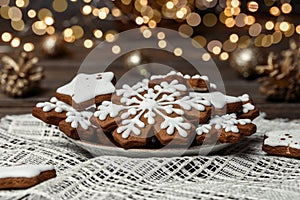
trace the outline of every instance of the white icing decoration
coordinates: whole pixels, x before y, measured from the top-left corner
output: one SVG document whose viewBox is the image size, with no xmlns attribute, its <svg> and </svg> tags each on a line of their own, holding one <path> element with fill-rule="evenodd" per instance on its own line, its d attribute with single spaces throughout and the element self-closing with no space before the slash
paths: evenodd
<svg viewBox="0 0 300 200">
<path fill-rule="evenodd" d="M 231 96 L 225 95 L 222 93 L 218 91 L 215 92 L 201 93 L 194 92 L 190 93 L 191 96 L 196 97 L 200 97 L 210 102 L 215 108 L 220 109 L 224 107 L 227 103 L 232 103 L 241 102 L 241 100 L 239 98 Z"/>
<path fill-rule="evenodd" d="M 121 103 L 126 105 L 116 105 L 109 101 L 105 101 L 98 107 L 98 111 L 93 114 L 101 120 L 105 120 L 108 116 L 115 117 L 122 111 L 124 111 L 121 116 L 122 124 L 117 128 L 117 132 L 121 134 L 123 138 L 128 138 L 131 133 L 138 135 L 142 134 L 140 128 L 144 128 L 146 124 L 139 119 L 143 116 L 147 120 L 148 124 L 152 125 L 156 122 L 154 118 L 158 115 L 161 116 L 164 120 L 161 125 L 161 129 L 167 129 L 167 134 L 172 135 L 176 129 L 182 137 L 187 137 L 187 133 L 186 130 L 191 129 L 191 125 L 183 120 L 184 110 L 190 110 L 193 108 L 199 111 L 204 111 L 206 106 L 212 105 L 208 101 L 203 99 L 200 97 L 192 97 L 188 96 L 180 97 L 180 91 L 188 91 L 185 85 L 181 84 L 176 80 L 171 81 L 171 83 L 163 82 L 153 88 L 148 88 L 148 80 L 143 81 L 131 87 L 125 84 L 123 88 L 116 91 L 117 95 L 121 96 Z M 172 118 L 164 114 L 165 113 L 169 114 L 174 113 L 180 116 Z M 178 105 L 182 108 L 174 108 L 174 105 Z M 145 94 L 141 94 L 141 92 L 146 92 Z M 133 114 L 135 116 L 130 118 Z"/>
<path fill-rule="evenodd" d="M 208 124 L 201 124 L 196 128 L 197 135 L 200 135 L 204 133 L 208 133 L 211 129 L 213 125 L 216 129 L 224 129 L 226 133 L 227 132 L 231 132 L 238 133 L 239 131 L 237 126 L 238 124 L 245 125 L 251 123 L 251 120 L 249 119 L 237 119 L 237 118 L 236 114 L 232 113 L 234 114 L 228 114 L 220 116 L 216 116 L 210 120 Z"/>
<path fill-rule="evenodd" d="M 250 103 L 245 103 L 247 104 L 243 104 L 243 113 L 248 113 L 250 111 L 255 109 L 255 106 L 254 105 Z"/>
<path fill-rule="evenodd" d="M 25 178 L 32 178 L 39 175 L 41 173 L 47 171 L 52 170 L 55 168 L 51 165 L 19 165 L 19 166 L 1 167 L 0 168 L 0 178 L 16 178 L 20 177 Z"/>
<path fill-rule="evenodd" d="M 65 85 L 57 89 L 58 93 L 67 95 L 72 97 L 73 101 L 78 104 L 92 99 L 96 96 L 113 93 L 115 90 L 115 88 L 111 81 L 113 80 L 114 74 L 111 72 L 106 72 L 102 73 L 90 74 L 85 74 L 81 73 L 74 77 L 72 81 Z"/>
<path fill-rule="evenodd" d="M 250 100 L 249 97 L 249 95 L 247 94 L 243 94 L 243 95 L 238 97 L 242 102 L 246 102 Z"/>
<path fill-rule="evenodd" d="M 66 114 L 67 118 L 65 120 L 66 122 L 71 123 L 71 127 L 74 128 L 78 128 L 78 124 L 80 124 L 81 127 L 86 130 L 91 126 L 91 124 L 89 120 L 93 113 L 88 111 L 78 111 L 71 106 L 63 102 L 58 100 L 56 97 L 52 97 L 50 100 L 50 102 L 45 102 L 37 103 L 36 107 L 41 108 L 42 108 L 44 112 L 48 112 L 54 109 L 55 112 L 59 113 L 63 112 L 67 112 Z"/>
<path fill-rule="evenodd" d="M 79 123 L 81 127 L 85 130 L 87 130 L 91 125 L 90 118 L 93 114 L 92 112 L 86 111 L 82 111 L 80 112 L 67 112 L 66 114 L 67 118 L 65 120 L 66 122 L 71 123 L 71 127 L 74 128 L 78 128 Z"/>
<path fill-rule="evenodd" d="M 273 146 L 271 147 L 282 146 L 288 146 L 292 148 L 300 149 L 300 130 L 279 130 L 277 131 L 272 131 L 265 133 L 265 137 L 266 135 L 267 137 L 264 141 L 264 145 Z"/>
</svg>

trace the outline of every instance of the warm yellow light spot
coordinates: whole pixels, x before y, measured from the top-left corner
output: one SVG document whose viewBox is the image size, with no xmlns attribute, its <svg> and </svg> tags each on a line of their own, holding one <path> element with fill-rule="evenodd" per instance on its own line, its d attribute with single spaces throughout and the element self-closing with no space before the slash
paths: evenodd
<svg viewBox="0 0 300 200">
<path fill-rule="evenodd" d="M 249 29 L 249 35 L 253 37 L 257 36 L 261 33 L 262 29 L 262 26 L 258 23 L 256 23 L 252 25 Z"/>
<path fill-rule="evenodd" d="M 232 17 L 233 15 L 233 13 L 231 9 L 227 7 L 226 9 L 225 7 L 224 14 L 226 17 Z"/>
<path fill-rule="evenodd" d="M 234 7 L 238 7 L 240 4 L 241 3 L 237 0 L 231 0 L 231 6 Z"/>
<path fill-rule="evenodd" d="M 25 25 L 24 21 L 22 20 L 18 21 L 11 21 L 11 25 L 14 30 L 18 31 L 22 31 L 24 29 Z"/>
<path fill-rule="evenodd" d="M 219 21 L 224 24 L 225 24 L 225 21 L 227 17 L 224 12 L 221 12 L 219 15 Z"/>
<path fill-rule="evenodd" d="M 271 21 L 267 21 L 265 24 L 265 28 L 268 30 L 272 30 L 274 27 L 274 23 Z"/>
<path fill-rule="evenodd" d="M 193 13 L 188 14 L 187 18 L 186 19 L 186 20 L 188 24 L 188 25 L 193 26 L 194 26 L 194 27 L 199 25 L 201 22 L 201 18 L 199 14 L 193 12 Z"/>
<path fill-rule="evenodd" d="M 142 17 L 141 16 L 137 16 L 139 17 L 136 17 L 135 21 L 137 25 L 140 25 L 144 23 L 144 21 Z"/>
<path fill-rule="evenodd" d="M 86 39 L 84 42 L 84 47 L 87 48 L 92 48 L 93 46 L 93 41 L 90 39 Z"/>
<path fill-rule="evenodd" d="M 292 10 L 292 6 L 288 3 L 284 3 L 281 5 L 281 9 L 282 13 L 287 14 L 289 14 Z"/>
<path fill-rule="evenodd" d="M 150 38 L 152 35 L 151 31 L 147 29 L 143 31 L 143 36 L 146 38 Z"/>
<path fill-rule="evenodd" d="M 8 15 L 11 20 L 14 21 L 20 21 L 22 18 L 22 12 L 19 8 L 15 7 L 10 7 L 8 11 Z"/>
<path fill-rule="evenodd" d="M 112 52 L 115 54 L 119 54 L 121 51 L 121 50 L 120 46 L 116 45 L 115 44 L 112 48 Z"/>
<path fill-rule="evenodd" d="M 192 40 L 192 45 L 196 48 L 203 48 L 206 44 L 207 40 L 206 42 L 206 38 L 200 35 L 195 36 Z"/>
<path fill-rule="evenodd" d="M 232 12 L 234 16 L 235 14 L 235 16 L 239 14 L 240 14 L 241 10 L 240 7 L 234 7 L 236 8 L 232 8 Z"/>
<path fill-rule="evenodd" d="M 239 38 L 240 37 L 236 34 L 231 34 L 229 38 L 232 43 L 234 43 L 238 42 Z"/>
<path fill-rule="evenodd" d="M 16 48 L 17 46 L 18 48 L 21 42 L 20 38 L 16 37 L 12 39 L 10 43 L 12 47 Z"/>
<path fill-rule="evenodd" d="M 92 12 L 93 16 L 98 17 L 99 15 L 99 9 L 95 8 L 92 10 Z"/>
<path fill-rule="evenodd" d="M 109 42 L 114 42 L 116 40 L 115 33 L 108 32 L 110 33 L 106 33 L 105 38 L 106 41 Z"/>
<path fill-rule="evenodd" d="M 172 1 L 168 1 L 166 4 L 167 9 L 173 9 L 174 7 L 174 3 Z"/>
<path fill-rule="evenodd" d="M 29 18 L 32 18 L 36 17 L 36 11 L 32 9 L 28 10 L 27 14 Z"/>
<path fill-rule="evenodd" d="M 290 24 L 290 29 L 289 27 L 288 31 L 284 32 L 285 37 L 289 37 L 293 36 L 294 32 L 295 32 L 295 28 L 293 24 Z"/>
<path fill-rule="evenodd" d="M 281 22 L 279 26 L 280 30 L 284 32 L 289 30 L 290 28 L 290 24 L 287 22 Z"/>
<path fill-rule="evenodd" d="M 71 37 L 73 34 L 73 30 L 70 28 L 66 28 L 63 32 L 64 37 Z"/>
<path fill-rule="evenodd" d="M 280 31 L 276 31 L 272 34 L 273 38 L 273 44 L 277 44 L 281 41 L 282 37 L 282 32 Z"/>
<path fill-rule="evenodd" d="M 7 42 L 11 41 L 12 37 L 11 33 L 7 32 L 3 32 L 5 33 L 2 33 L 1 37 L 2 41 Z"/>
<path fill-rule="evenodd" d="M 55 28 L 52 26 L 48 26 L 46 29 L 47 34 L 52 35 L 55 33 Z"/>
<path fill-rule="evenodd" d="M 223 50 L 229 52 L 233 52 L 237 47 L 237 43 L 233 43 L 229 40 L 226 40 L 223 44 Z"/>
<path fill-rule="evenodd" d="M 25 1 L 23 0 L 16 0 L 16 3 L 15 1 L 16 6 L 21 8 L 25 6 Z"/>
<path fill-rule="evenodd" d="M 213 46 L 212 52 L 216 55 L 220 54 L 221 52 L 221 48 L 219 46 L 215 46 L 214 48 Z"/>
<path fill-rule="evenodd" d="M 191 36 L 192 36 L 193 32 L 193 28 L 186 24 L 182 24 L 181 26 L 180 24 L 179 30 L 178 28 L 179 34 L 183 37 L 187 38 Z"/>
<path fill-rule="evenodd" d="M 98 15 L 99 18 L 103 20 L 104 19 L 107 17 L 107 14 L 105 10 L 104 9 L 100 9 Z"/>
<path fill-rule="evenodd" d="M 52 17 L 52 13 L 49 9 L 45 8 L 43 8 L 39 10 L 38 13 L 38 17 L 41 21 L 45 19 L 47 17 Z"/>
<path fill-rule="evenodd" d="M 204 53 L 202 56 L 202 60 L 205 61 L 209 61 L 211 57 L 209 53 Z"/>
<path fill-rule="evenodd" d="M 57 12 L 63 12 L 67 10 L 68 6 L 68 2 L 65 0 L 54 0 L 52 4 L 53 9 Z"/>
<path fill-rule="evenodd" d="M 184 51 L 180 48 L 175 48 L 173 53 L 174 53 L 175 56 L 181 56 L 183 52 Z"/>
<path fill-rule="evenodd" d="M 235 23 L 235 20 L 232 18 L 227 18 L 225 21 L 225 23 L 226 27 L 230 28 L 234 27 Z"/>
<path fill-rule="evenodd" d="M 221 52 L 222 44 L 220 41 L 216 40 L 214 40 L 210 41 L 207 45 L 207 48 L 209 51 L 214 53 L 215 50 L 216 53 L 218 52 L 218 49 L 220 49 L 220 50 L 219 54 Z M 219 48 L 215 48 L 216 47 L 218 47 L 219 47 Z M 214 50 L 214 49 L 214 48 L 216 49 Z"/>
<path fill-rule="evenodd" d="M 99 39 L 100 38 L 103 36 L 103 32 L 100 30 L 97 29 L 93 31 L 94 36 Z"/>
<path fill-rule="evenodd" d="M 139 0 L 140 5 L 143 6 L 147 6 L 148 2 L 148 0 Z"/>
<path fill-rule="evenodd" d="M 212 27 L 215 26 L 218 20 L 216 16 L 214 14 L 210 13 L 206 14 L 203 18 L 203 21 L 204 25 L 208 27 Z"/>
<path fill-rule="evenodd" d="M 158 46 L 161 48 L 165 48 L 167 46 L 167 42 L 165 40 L 161 40 L 158 42 Z"/>
<path fill-rule="evenodd" d="M 165 39 L 165 33 L 163 32 L 158 32 L 157 34 L 157 38 L 161 40 Z"/>
<path fill-rule="evenodd" d="M 82 27 L 78 25 L 75 25 L 71 27 L 71 28 L 73 32 L 74 37 L 75 35 L 75 39 L 79 39 L 83 37 L 84 33 L 84 31 Z"/>
<path fill-rule="evenodd" d="M 86 3 L 89 3 L 93 0 L 82 0 Z"/>
<path fill-rule="evenodd" d="M 112 15 L 115 17 L 120 17 L 122 14 L 121 10 L 115 7 L 112 9 Z"/>
<path fill-rule="evenodd" d="M 149 22 L 150 18 L 147 16 L 143 16 L 143 23 L 146 24 Z"/>
<path fill-rule="evenodd" d="M 248 10 L 251 12 L 256 12 L 257 11 L 259 7 L 258 3 L 254 1 L 251 1 L 247 3 Z"/>
<path fill-rule="evenodd" d="M 150 20 L 148 24 L 149 28 L 155 28 L 157 24 L 156 23 L 154 20 Z"/>
<path fill-rule="evenodd" d="M 69 43 L 73 43 L 75 41 L 75 37 L 73 35 L 69 37 L 64 37 L 64 40 Z"/>
<path fill-rule="evenodd" d="M 278 7 L 274 6 L 272 7 L 271 7 L 269 11 L 270 13 L 271 14 L 275 16 L 279 16 L 281 13 Z"/>
<path fill-rule="evenodd" d="M 42 21 L 37 21 L 33 23 L 32 26 L 32 31 L 37 35 L 44 35 L 46 32 L 47 25 Z"/>
<path fill-rule="evenodd" d="M 8 12 L 10 7 L 8 6 L 1 6 L 0 9 L 0 13 L 2 18 L 6 19 L 10 19 L 8 15 Z"/>
<path fill-rule="evenodd" d="M 87 15 L 91 14 L 92 10 L 92 7 L 89 5 L 85 5 L 82 9 L 82 13 L 83 15 Z"/>
<path fill-rule="evenodd" d="M 23 46 L 24 51 L 29 52 L 33 51 L 34 50 L 34 46 L 33 43 L 25 43 Z"/>
<path fill-rule="evenodd" d="M 179 19 L 183 19 L 185 14 L 184 13 L 182 10 L 180 10 L 176 12 L 176 17 Z"/>
<path fill-rule="evenodd" d="M 296 27 L 296 31 L 299 35 L 300 33 L 300 25 L 297 25 Z"/>
<path fill-rule="evenodd" d="M 222 52 L 220 55 L 220 59 L 224 61 L 229 59 L 229 54 L 226 52 Z"/>
<path fill-rule="evenodd" d="M 53 24 L 54 23 L 54 19 L 51 17 L 45 17 L 44 20 L 45 24 L 49 26 Z"/>
<path fill-rule="evenodd" d="M 246 48 L 250 45 L 251 41 L 250 37 L 246 35 L 242 36 L 241 36 L 238 42 L 238 47 L 241 48 Z"/>
<path fill-rule="evenodd" d="M 254 16 L 248 15 L 248 16 L 244 18 L 246 26 L 247 25 L 253 25 L 254 24 L 256 20 Z"/>
</svg>

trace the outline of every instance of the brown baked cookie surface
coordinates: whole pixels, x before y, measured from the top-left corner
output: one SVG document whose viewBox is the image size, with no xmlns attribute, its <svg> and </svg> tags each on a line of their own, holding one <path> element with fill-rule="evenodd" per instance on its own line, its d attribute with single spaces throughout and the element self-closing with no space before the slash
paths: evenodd
<svg viewBox="0 0 300 200">
<path fill-rule="evenodd" d="M 21 165 L 17 166 L 5 167 L 0 167 L 0 189 L 25 189 L 36 185 L 42 182 L 50 179 L 56 177 L 56 172 L 53 166 L 49 165 Z"/>
<path fill-rule="evenodd" d="M 265 135 L 264 142 L 262 147 L 263 151 L 264 151 L 271 155 L 285 156 L 288 157 L 300 158 L 300 130 L 279 130 L 277 131 L 272 131 L 265 133 Z"/>
</svg>

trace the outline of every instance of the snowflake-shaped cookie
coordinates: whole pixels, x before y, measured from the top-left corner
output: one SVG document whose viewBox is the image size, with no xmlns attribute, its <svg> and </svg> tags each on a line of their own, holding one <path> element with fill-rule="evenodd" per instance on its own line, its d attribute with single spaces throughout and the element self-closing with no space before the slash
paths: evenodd
<svg viewBox="0 0 300 200">
<path fill-rule="evenodd" d="M 237 142 L 241 139 L 242 136 L 248 136 L 256 132 L 256 127 L 252 122 L 250 119 L 238 119 L 237 115 L 234 113 L 230 114 L 226 114 L 221 116 L 215 116 L 211 118 L 208 124 L 200 124 L 196 129 L 197 134 L 196 139 L 197 143 L 202 143 L 206 137 L 210 138 L 216 138 L 221 142 L 225 143 L 230 142 L 230 143 Z M 213 135 L 218 136 L 216 137 L 212 137 Z"/>
<path fill-rule="evenodd" d="M 205 123 L 209 119 L 210 115 L 211 106 L 210 102 L 200 97 L 193 97 L 189 96 L 187 85 L 176 79 L 167 82 L 163 80 L 154 85 L 148 79 L 138 83 L 133 86 L 125 85 L 120 89 L 116 90 L 115 98 L 114 96 L 111 101 L 104 101 L 98 108 L 94 115 L 102 128 L 107 131 L 113 131 L 113 137 L 115 141 L 125 148 L 145 146 L 150 138 L 155 135 L 162 145 L 166 145 L 170 143 L 178 145 L 185 145 L 193 140 L 195 132 L 195 128 L 192 121 Z"/>
</svg>

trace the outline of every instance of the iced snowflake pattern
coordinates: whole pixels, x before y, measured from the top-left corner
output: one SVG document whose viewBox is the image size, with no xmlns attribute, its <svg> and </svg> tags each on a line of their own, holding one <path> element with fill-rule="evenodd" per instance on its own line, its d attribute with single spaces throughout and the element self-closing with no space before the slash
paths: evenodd
<svg viewBox="0 0 300 200">
<path fill-rule="evenodd" d="M 89 120 L 93 113 L 88 111 L 78 111 L 71 106 L 63 102 L 58 100 L 56 97 L 52 97 L 50 100 L 50 102 L 42 102 L 37 104 L 36 107 L 41 108 L 42 108 L 44 112 L 48 112 L 52 110 L 53 110 L 58 113 L 66 112 L 66 116 L 67 116 L 65 120 L 66 122 L 71 123 L 71 127 L 73 128 L 77 128 L 79 124 L 83 129 L 87 130 L 91 125 L 91 124 L 90 120 Z"/>
<path fill-rule="evenodd" d="M 211 106 L 210 102 L 200 97 L 192 97 L 187 94 L 186 96 L 181 96 L 181 92 L 186 92 L 188 88 L 184 85 L 179 83 L 178 80 L 174 80 L 169 83 L 165 82 L 161 82 L 159 85 L 155 85 L 154 88 L 149 88 L 148 85 L 149 80 L 144 80 L 138 83 L 133 86 L 125 85 L 120 89 L 116 90 L 116 95 L 121 97 L 120 105 L 112 103 L 111 101 L 105 101 L 98 107 L 98 111 L 93 114 L 101 120 L 105 120 L 109 116 L 113 118 L 118 116 L 122 112 L 121 116 L 122 122 L 118 125 L 117 132 L 125 139 L 129 137 L 131 133 L 138 135 L 142 134 L 140 128 L 144 128 L 147 124 L 141 121 L 141 117 L 144 117 L 149 125 L 152 125 L 156 123 L 156 117 L 159 116 L 164 119 L 160 126 L 161 129 L 166 129 L 167 134 L 172 135 L 176 130 L 183 137 L 187 137 L 188 133 L 186 132 L 191 128 L 191 124 L 187 122 L 183 116 L 185 112 L 194 109 L 201 112 L 205 110 L 205 106 Z M 175 117 L 171 117 L 172 112 L 178 115 Z"/>
<path fill-rule="evenodd" d="M 237 126 L 238 124 L 245 125 L 251 123 L 251 120 L 249 119 L 237 119 L 237 118 L 236 114 L 232 113 L 233 114 L 228 114 L 220 116 L 216 116 L 210 120 L 211 121 L 207 124 L 200 124 L 196 130 L 198 136 L 204 133 L 209 133 L 213 126 L 217 129 L 219 130 L 224 128 L 225 132 L 231 132 L 238 133 L 239 131 L 238 127 Z"/>
</svg>

